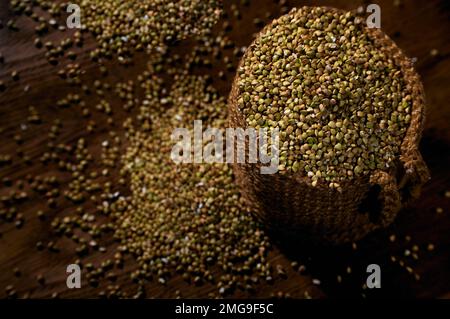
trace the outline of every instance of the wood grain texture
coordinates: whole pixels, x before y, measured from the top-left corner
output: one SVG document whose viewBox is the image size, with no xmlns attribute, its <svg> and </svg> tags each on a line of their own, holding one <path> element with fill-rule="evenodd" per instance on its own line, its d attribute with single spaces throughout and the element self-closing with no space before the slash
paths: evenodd
<svg viewBox="0 0 450 319">
<path fill-rule="evenodd" d="M 319 250 L 286 243 L 275 244 L 270 257 L 273 264 L 282 264 L 289 272 L 288 280 L 277 279 L 274 284 L 261 286 L 254 294 L 237 292 L 233 297 L 268 297 L 271 293 L 281 291 L 295 297 L 304 297 L 305 290 L 313 297 L 421 297 L 448 298 L 450 293 L 450 199 L 444 197 L 444 192 L 450 189 L 450 135 L 449 131 L 450 115 L 450 6 L 448 1 L 403 1 L 400 7 L 393 6 L 393 0 L 377 1 L 382 11 L 382 28 L 408 56 L 417 58 L 416 67 L 423 80 L 427 97 L 427 122 L 421 145 L 421 151 L 433 178 L 424 188 L 420 199 L 411 207 L 403 210 L 392 226 L 385 230 L 378 231 L 358 243 L 356 251 L 350 245 Z M 17 19 L 18 32 L 0 28 L 0 50 L 5 60 L 0 66 L 0 79 L 8 87 L 0 95 L 0 153 L 13 155 L 12 164 L 0 166 L 0 180 L 7 176 L 13 181 L 24 180 L 28 174 L 44 176 L 55 175 L 61 180 L 60 189 L 64 191 L 70 178 L 69 174 L 59 171 L 55 164 L 44 165 L 39 160 L 48 142 L 48 131 L 55 119 L 60 119 L 63 124 L 57 143 L 74 144 L 81 137 L 85 137 L 92 153 L 99 156 L 101 142 L 106 139 L 111 129 L 123 134 L 120 122 L 127 117 L 118 100 L 110 99 L 114 110 L 115 127 L 108 126 L 105 115 L 94 112 L 91 118 L 98 125 L 93 134 L 86 134 L 87 121 L 76 108 L 61 109 L 55 102 L 75 90 L 58 77 L 56 72 L 71 62 L 63 58 L 57 66 L 49 65 L 44 56 L 45 50 L 33 46 L 35 23 L 24 17 L 15 17 L 8 8 L 8 1 L 0 0 L 0 19 L 5 24 L 11 18 Z M 4 288 L 12 284 L 20 297 L 47 298 L 57 291 L 62 298 L 90 298 L 105 290 L 108 284 L 120 285 L 120 289 L 132 295 L 137 289 L 128 276 L 137 266 L 131 257 L 127 258 L 124 268 L 113 270 L 119 275 L 116 282 L 101 281 L 100 287 L 90 287 L 83 276 L 82 289 L 66 289 L 66 266 L 78 258 L 73 252 L 74 244 L 66 239 L 61 239 L 52 232 L 50 224 L 53 217 L 62 216 L 75 210 L 77 206 L 60 196 L 56 209 L 49 209 L 41 196 L 31 191 L 25 182 L 29 198 L 17 206 L 26 221 L 22 229 L 16 229 L 14 225 L 0 220 L 0 297 L 6 297 Z M 78 56 L 75 62 L 80 64 L 84 70 L 83 83 L 92 86 L 96 79 L 112 84 L 134 78 L 145 68 L 146 56 L 138 53 L 132 66 L 124 67 L 114 62 L 107 62 L 108 74 L 105 78 L 99 72 L 99 67 L 89 59 L 89 50 L 95 47 L 95 43 L 87 38 L 83 47 L 76 49 Z M 232 27 L 229 37 L 238 46 L 248 45 L 259 28 L 252 23 L 256 16 L 268 22 L 267 11 L 272 18 L 280 15 L 280 6 L 273 0 L 255 1 L 248 7 L 241 7 L 242 19 L 238 20 L 228 14 Z M 150 281 L 146 286 L 147 297 L 171 297 L 177 289 L 186 297 L 205 297 L 215 288 L 211 286 L 195 287 L 185 282 L 179 277 L 175 277 L 165 286 Z M 366 266 L 375 262 L 382 267 L 382 289 L 376 290 L 361 289 L 366 277 Z M 225 97 L 229 93 L 233 72 L 228 72 L 225 79 L 219 79 L 218 74 L 225 66 L 219 61 L 214 61 L 212 68 L 206 71 L 213 76 L 213 83 Z M 287 1 L 287 7 L 306 5 L 325 5 L 352 10 L 368 1 L 312 1 Z M 113 255 L 116 244 L 111 236 L 100 243 L 107 248 L 106 252 L 92 252 L 82 261 L 97 264 Z M 35 106 L 44 122 L 38 125 L 26 123 L 29 105 Z M 60 252 L 37 251 L 35 245 L 37 241 L 57 243 Z M 298 260 L 308 268 L 303 276 L 295 272 L 289 266 L 290 260 Z M 61 40 L 72 32 L 53 31 L 42 40 Z M 404 254 L 416 244 L 420 247 L 418 261 Z M 46 221 L 40 221 L 35 215 L 39 208 L 48 212 Z M 10 74 L 14 69 L 20 72 L 20 81 L 12 81 Z M 43 274 L 47 282 L 44 286 L 37 284 L 37 274 Z M 23 138 L 23 144 L 18 145 L 13 138 L 19 131 Z M 98 98 L 92 97 L 86 100 L 90 108 L 94 108 Z M 0 196 L 16 188 L 1 185 Z M 421 277 L 419 281 L 407 272 L 406 265 Z M 407 264 L 403 267 L 391 261 L 391 255 Z M 21 277 L 14 277 L 13 267 L 20 267 Z M 226 1 L 225 10 L 230 13 L 230 5 L 240 1 Z M 440 50 L 437 58 L 430 55 L 431 49 Z M 31 164 L 23 162 L 23 153 L 31 158 Z M 434 243 L 435 251 L 426 250 L 428 243 Z M 312 285 L 312 279 L 320 279 L 320 286 Z M 389 241 L 390 234 L 396 234 L 396 242 Z M 443 207 L 443 213 L 436 214 L 436 207 Z M 182 43 L 177 50 L 184 51 Z M 339 275 L 343 283 L 336 282 Z"/>
</svg>

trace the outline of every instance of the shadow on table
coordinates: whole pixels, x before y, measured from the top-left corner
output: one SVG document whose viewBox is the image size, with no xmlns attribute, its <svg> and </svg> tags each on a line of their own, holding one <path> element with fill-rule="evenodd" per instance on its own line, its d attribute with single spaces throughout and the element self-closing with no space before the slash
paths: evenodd
<svg viewBox="0 0 450 319">
<path fill-rule="evenodd" d="M 424 135 L 421 145 L 422 154 L 434 178 L 424 186 L 421 197 L 408 208 L 403 209 L 392 225 L 385 229 L 376 231 L 358 242 L 334 247 L 317 245 L 291 236 L 287 238 L 285 234 L 271 232 L 270 236 L 280 250 L 291 260 L 307 267 L 305 273 L 320 281 L 320 287 L 330 298 L 361 298 L 365 297 L 376 298 L 439 297 L 448 292 L 448 283 L 450 283 L 450 253 L 445 247 L 450 247 L 450 201 L 443 196 L 447 185 L 443 185 L 450 177 L 448 166 L 450 162 L 450 148 L 448 142 L 438 138 L 435 131 L 427 130 Z M 381 289 L 368 289 L 363 287 L 369 275 L 366 267 L 371 264 L 378 264 L 381 269 Z M 435 207 L 444 207 L 444 214 L 436 214 Z M 428 251 L 427 247 L 430 242 L 436 247 L 435 251 Z"/>
</svg>

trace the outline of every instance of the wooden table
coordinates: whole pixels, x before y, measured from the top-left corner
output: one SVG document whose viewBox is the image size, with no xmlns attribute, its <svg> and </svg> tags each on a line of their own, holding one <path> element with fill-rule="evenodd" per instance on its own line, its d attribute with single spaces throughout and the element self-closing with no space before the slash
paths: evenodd
<svg viewBox="0 0 450 319">
<path fill-rule="evenodd" d="M 266 297 L 279 292 L 295 297 L 427 297 L 450 298 L 450 199 L 444 196 L 445 191 L 450 189 L 450 135 L 449 131 L 450 113 L 450 6 L 448 1 L 401 1 L 401 6 L 394 6 L 392 1 L 377 1 L 381 8 L 382 27 L 398 44 L 408 56 L 417 58 L 416 66 L 423 80 L 428 101 L 427 122 L 420 150 L 431 171 L 432 179 L 424 188 L 421 198 L 412 207 L 403 210 L 392 226 L 369 236 L 355 245 L 312 251 L 306 247 L 283 249 L 275 247 L 270 255 L 271 263 L 284 265 L 288 272 L 288 279 L 276 279 L 274 284 L 259 287 L 255 294 L 236 292 L 233 297 Z M 16 182 L 22 180 L 29 198 L 15 205 L 26 221 L 18 230 L 12 222 L 0 221 L 0 297 L 6 297 L 5 288 L 11 284 L 19 297 L 46 298 L 57 295 L 63 298 L 97 297 L 100 291 L 108 291 L 108 285 L 120 285 L 118 289 L 132 296 L 137 288 L 128 276 L 137 266 L 131 257 L 127 259 L 124 268 L 114 270 L 119 276 L 115 282 L 101 281 L 99 288 L 89 286 L 83 276 L 83 288 L 69 290 L 66 286 L 66 265 L 76 262 L 73 243 L 52 233 L 50 223 L 53 218 L 74 211 L 77 206 L 60 196 L 56 208 L 48 208 L 44 198 L 31 190 L 26 175 L 57 176 L 60 181 L 61 194 L 71 177 L 58 169 L 56 164 L 43 164 L 38 160 L 46 150 L 49 130 L 56 119 L 60 119 L 63 129 L 55 142 L 73 144 L 81 137 L 88 139 L 91 151 L 98 156 L 101 143 L 111 128 L 102 114 L 94 112 L 90 120 L 94 120 L 97 126 L 93 134 L 86 133 L 87 121 L 77 109 L 57 107 L 56 101 L 75 91 L 56 73 L 69 63 L 79 63 L 83 71 L 83 83 L 92 86 L 96 79 L 112 84 L 136 77 L 145 65 L 145 56 L 139 53 L 131 66 L 123 67 L 114 62 L 106 64 L 109 71 L 107 76 L 100 75 L 98 65 L 89 59 L 89 52 L 96 44 L 88 38 L 82 48 L 76 48 L 77 59 L 73 62 L 63 58 L 57 66 L 49 65 L 44 56 L 45 49 L 38 49 L 33 45 L 35 23 L 25 17 L 15 17 L 8 8 L 8 1 L 0 0 L 0 19 L 5 26 L 0 32 L 0 49 L 5 61 L 0 64 L 0 80 L 6 84 L 6 90 L 0 94 L 0 155 L 12 155 L 12 163 L 0 166 L 0 179 L 7 177 L 13 182 L 13 186 L 0 185 L 0 197 L 18 189 Z M 237 46 L 248 45 L 259 28 L 252 22 L 257 17 L 267 22 L 272 18 L 280 15 L 280 1 L 255 1 L 241 11 L 243 19 L 237 20 L 228 14 L 232 27 L 229 36 Z M 186 283 L 179 277 L 175 277 L 165 286 L 150 281 L 146 286 L 146 297 L 172 297 L 177 289 L 185 297 L 205 297 L 215 288 L 210 286 L 195 287 Z M 305 5 L 324 5 L 353 10 L 368 1 L 316 1 L 287 1 L 286 7 Z M 382 271 L 382 289 L 362 289 L 367 277 L 366 266 L 373 263 L 380 264 Z M 112 238 L 105 238 L 102 242 L 107 252 L 92 252 L 82 261 L 97 264 L 114 255 L 116 244 Z M 228 72 L 225 79 L 219 79 L 217 75 L 224 65 L 217 62 L 208 72 L 214 77 L 214 85 L 226 96 L 230 88 L 232 73 Z M 117 100 L 110 100 L 114 110 L 115 130 L 121 134 L 120 122 L 126 117 Z M 29 106 L 35 106 L 42 119 L 42 124 L 31 124 L 27 122 Z M 52 30 L 42 41 L 59 41 L 73 32 Z M 58 251 L 36 250 L 37 241 L 57 243 Z M 306 273 L 299 274 L 289 266 L 291 259 L 306 265 Z M 10 17 L 16 20 L 20 31 L 12 31 L 5 27 Z M 47 217 L 43 222 L 37 218 L 36 212 L 41 209 L 46 212 Z M 13 70 L 19 71 L 20 79 L 16 82 L 10 77 Z M 417 260 L 412 257 L 413 245 L 418 245 Z M 225 8 L 229 14 L 231 4 L 240 2 L 227 0 Z M 45 276 L 45 285 L 37 283 L 37 275 Z M 13 139 L 19 133 L 24 141 L 19 144 Z M 12 270 L 16 267 L 20 268 L 21 276 L 15 276 Z M 436 56 L 429 54 L 434 48 L 440 53 Z M 394 243 L 389 239 L 392 234 L 397 235 Z M 432 252 L 427 249 L 430 243 L 435 247 Z M 95 100 L 87 100 L 92 109 Z M 442 213 L 435 212 L 438 207 L 442 208 Z M 231 56 L 231 48 L 224 51 Z"/>
</svg>

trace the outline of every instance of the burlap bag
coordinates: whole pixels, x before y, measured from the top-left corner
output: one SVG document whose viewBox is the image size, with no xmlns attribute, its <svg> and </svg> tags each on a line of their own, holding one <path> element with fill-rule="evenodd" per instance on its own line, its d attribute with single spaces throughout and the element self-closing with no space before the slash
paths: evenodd
<svg viewBox="0 0 450 319">
<path fill-rule="evenodd" d="M 401 68 L 406 80 L 407 86 L 412 93 L 412 119 L 401 147 L 401 152 L 395 164 L 388 170 L 375 170 L 370 175 L 345 182 L 341 182 L 342 190 L 338 191 L 320 183 L 315 187 L 311 186 L 310 179 L 300 174 L 283 174 L 264 175 L 260 173 L 260 164 L 234 164 L 233 168 L 236 180 L 244 197 L 258 218 L 271 230 L 286 237 L 293 237 L 310 241 L 320 244 L 338 244 L 357 240 L 378 228 L 388 226 L 394 219 L 402 206 L 418 196 L 422 185 L 429 179 L 429 173 L 418 149 L 425 118 L 425 101 L 423 87 L 410 59 L 405 56 L 392 40 L 379 29 L 366 29 L 373 40 L 379 43 L 381 48 L 387 52 Z M 235 76 L 229 99 L 229 121 L 232 128 L 247 128 L 244 116 L 237 107 L 238 93 L 238 75 Z M 255 44 L 251 44 L 242 60 L 244 60 Z"/>
</svg>

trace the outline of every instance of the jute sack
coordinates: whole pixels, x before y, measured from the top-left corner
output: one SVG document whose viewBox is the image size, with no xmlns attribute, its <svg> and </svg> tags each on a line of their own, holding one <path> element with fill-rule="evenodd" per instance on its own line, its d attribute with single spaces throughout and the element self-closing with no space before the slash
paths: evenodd
<svg viewBox="0 0 450 319">
<path fill-rule="evenodd" d="M 375 170 L 369 175 L 341 182 L 341 190 L 331 189 L 327 185 L 320 183 L 313 187 L 310 179 L 300 173 L 263 175 L 260 171 L 261 163 L 252 164 L 247 162 L 242 164 L 233 164 L 235 178 L 243 196 L 257 217 L 270 230 L 285 236 L 291 236 L 321 244 L 339 244 L 357 240 L 378 228 L 388 226 L 395 218 L 401 207 L 419 196 L 421 187 L 429 178 L 429 172 L 418 149 L 425 118 L 425 98 L 422 84 L 409 58 L 405 56 L 392 40 L 379 29 L 367 28 L 368 35 L 400 66 L 408 88 L 412 96 L 412 107 L 411 122 L 401 146 L 401 150 L 394 164 L 388 170 Z M 238 75 L 235 76 L 229 99 L 228 106 L 230 127 L 247 129 L 245 118 L 238 108 Z M 254 43 L 248 48 L 241 61 L 241 65 L 253 48 Z M 235 152 L 243 151 L 238 149 L 235 143 Z M 246 140 L 246 150 L 248 150 L 248 140 Z"/>
</svg>

